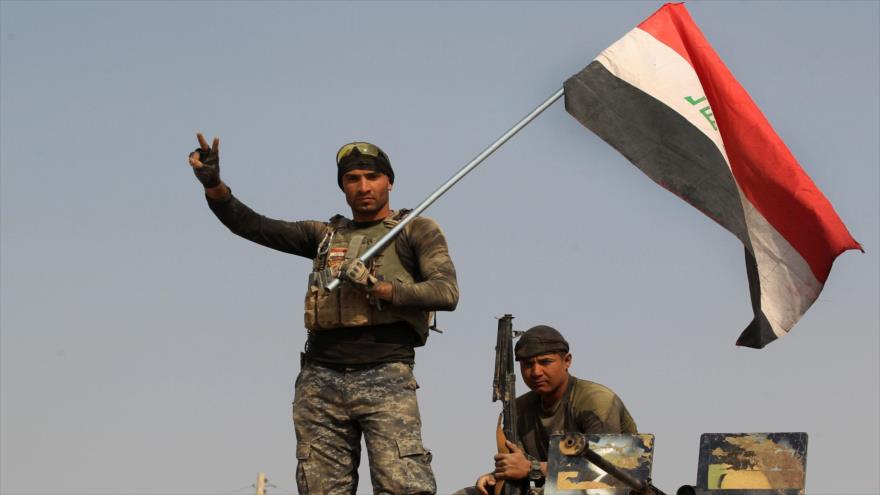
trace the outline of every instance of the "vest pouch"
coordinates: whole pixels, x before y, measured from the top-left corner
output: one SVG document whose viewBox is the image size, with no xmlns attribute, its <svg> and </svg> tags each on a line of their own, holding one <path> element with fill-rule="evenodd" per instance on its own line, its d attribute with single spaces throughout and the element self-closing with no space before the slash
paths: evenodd
<svg viewBox="0 0 880 495">
<path fill-rule="evenodd" d="M 337 328 L 341 326 L 340 315 L 340 291 L 338 287 L 337 290 L 331 291 L 316 289 L 315 294 L 317 322 L 318 329 L 324 329 Z"/>
<path fill-rule="evenodd" d="M 340 327 L 339 295 L 337 290 L 332 292 L 322 289 L 333 277 L 334 273 L 328 269 L 318 272 L 313 272 L 309 277 L 309 282 L 304 301 L 304 322 L 307 329 L 313 331 Z"/>
<path fill-rule="evenodd" d="M 308 330 L 315 331 L 337 328 L 341 326 L 339 317 L 340 313 L 339 309 L 340 293 L 339 289 L 332 292 L 321 289 L 311 284 L 307 290 L 304 305 L 304 319 L 305 326 Z"/>
<path fill-rule="evenodd" d="M 314 286 L 310 285 L 307 289 L 304 302 L 304 325 L 309 330 L 317 330 L 317 296 L 318 288 Z"/>
<path fill-rule="evenodd" d="M 366 293 L 343 284 L 334 291 L 339 294 L 340 300 L 339 302 L 341 326 L 362 326 L 370 324 L 370 316 L 372 309 Z"/>
</svg>

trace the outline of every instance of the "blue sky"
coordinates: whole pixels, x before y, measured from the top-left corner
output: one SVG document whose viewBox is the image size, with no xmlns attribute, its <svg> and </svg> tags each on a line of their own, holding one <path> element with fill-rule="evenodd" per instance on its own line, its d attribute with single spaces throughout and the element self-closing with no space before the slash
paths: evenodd
<svg viewBox="0 0 880 495">
<path fill-rule="evenodd" d="M 276 493 L 294 492 L 295 455 L 289 404 L 304 338 L 300 302 L 310 262 L 247 243 L 227 232 L 210 213 L 185 160 L 198 131 L 222 137 L 222 174 L 237 196 L 258 211 L 277 218 L 322 220 L 347 209 L 335 182 L 334 153 L 340 144 L 361 138 L 378 143 L 389 153 L 397 174 L 392 206 L 414 206 L 598 54 L 659 7 L 660 2 L 22 2 L 0 1 L 0 447 L 0 492 L 7 494 L 161 494 L 246 493 L 259 471 L 267 472 Z M 516 329 L 550 323 L 572 342 L 574 375 L 603 383 L 619 393 L 643 431 L 656 434 L 654 482 L 668 492 L 694 480 L 701 432 L 804 431 L 809 433 L 807 488 L 813 494 L 879 493 L 880 342 L 878 338 L 880 171 L 880 4 L 873 2 L 689 2 L 690 14 L 867 251 L 845 253 L 836 262 L 823 293 L 790 335 L 760 351 L 734 347 L 736 337 L 752 318 L 740 244 L 734 237 L 650 180 L 555 104 L 426 212 L 444 227 L 458 271 L 463 299 L 456 312 L 439 315 L 441 328 L 416 355 L 425 444 L 432 449 L 439 493 L 450 493 L 490 468 L 498 406 L 490 401 L 496 316 L 512 312 Z M 364 468 L 359 494 L 371 491 Z"/>
</svg>

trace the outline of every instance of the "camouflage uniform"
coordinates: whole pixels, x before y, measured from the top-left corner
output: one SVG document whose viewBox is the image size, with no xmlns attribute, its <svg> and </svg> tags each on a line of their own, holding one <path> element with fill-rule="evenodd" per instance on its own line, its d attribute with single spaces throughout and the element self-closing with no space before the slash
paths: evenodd
<svg viewBox="0 0 880 495">
<path fill-rule="evenodd" d="M 421 427 L 416 394 L 417 385 L 410 365 L 398 362 L 384 364 L 363 370 L 342 371 L 306 364 L 297 379 L 293 415 L 297 439 L 297 483 L 301 494 L 354 494 L 357 486 L 357 468 L 360 458 L 360 436 L 363 432 L 369 454 L 373 492 L 377 494 L 435 494 L 436 488 L 430 465 L 431 453 L 423 447 L 420 434 Z"/>
<path fill-rule="evenodd" d="M 415 347 L 424 345 L 428 331 L 428 312 L 454 309 L 459 298 L 455 272 L 443 234 L 434 221 L 420 217 L 413 220 L 382 253 L 387 259 L 391 249 L 408 276 L 392 278 L 393 298 L 385 310 L 407 317 L 387 324 L 387 318 L 375 318 L 380 324 L 371 326 L 323 329 L 309 333 L 300 373 L 296 380 L 293 417 L 297 441 L 297 482 L 300 495 L 355 494 L 358 482 L 357 470 L 360 460 L 360 438 L 363 433 L 367 447 L 374 493 L 403 494 L 433 494 L 437 490 L 430 465 L 431 453 L 422 446 L 421 425 L 416 396 L 417 385 L 412 373 Z M 231 194 L 222 200 L 207 202 L 215 215 L 234 233 L 249 240 L 280 251 L 313 259 L 318 258 L 320 248 L 326 239 L 330 223 L 314 221 L 289 222 L 267 218 L 254 212 Z M 357 233 L 360 226 L 348 221 L 347 230 Z M 413 309 L 424 311 L 424 318 L 413 318 Z M 331 222 L 340 223 L 340 217 L 334 217 Z"/>
</svg>

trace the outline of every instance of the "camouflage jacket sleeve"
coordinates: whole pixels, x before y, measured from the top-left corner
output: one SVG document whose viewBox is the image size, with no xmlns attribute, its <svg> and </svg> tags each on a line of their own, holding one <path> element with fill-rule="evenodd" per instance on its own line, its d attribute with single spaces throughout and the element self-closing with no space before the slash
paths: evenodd
<svg viewBox="0 0 880 495">
<path fill-rule="evenodd" d="M 401 234 L 396 246 L 401 261 L 405 266 L 412 267 L 417 282 L 410 284 L 393 281 L 393 297 L 392 304 L 396 305 L 421 309 L 428 311 L 453 311 L 457 305 L 459 293 L 454 265 L 450 257 L 446 240 L 439 226 L 433 220 L 423 217 L 418 217 L 411 222 Z"/>
<path fill-rule="evenodd" d="M 231 194 L 224 199 L 215 201 L 208 198 L 209 207 L 221 222 L 234 233 L 244 238 L 267 247 L 280 251 L 313 259 L 317 253 L 317 247 L 326 229 L 326 224 L 315 221 L 285 221 L 268 218 L 255 212 Z"/>
<path fill-rule="evenodd" d="M 571 393 L 570 404 L 572 415 L 572 419 L 580 432 L 585 433 L 637 433 L 636 425 L 622 401 L 613 391 L 603 385 L 585 380 L 578 379 Z"/>
</svg>

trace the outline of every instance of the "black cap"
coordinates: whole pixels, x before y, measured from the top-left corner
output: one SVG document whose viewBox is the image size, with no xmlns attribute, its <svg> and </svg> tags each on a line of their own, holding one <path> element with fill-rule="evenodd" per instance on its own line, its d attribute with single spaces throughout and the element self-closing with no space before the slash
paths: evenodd
<svg viewBox="0 0 880 495">
<path fill-rule="evenodd" d="M 515 356 L 517 361 L 538 355 L 556 352 L 569 352 L 569 344 L 561 334 L 555 329 L 549 326 L 543 325 L 533 326 L 520 337 L 515 346 Z"/>
<path fill-rule="evenodd" d="M 366 154 L 362 154 L 356 146 L 348 155 L 337 162 L 337 183 L 342 190 L 342 177 L 346 172 L 357 169 L 369 170 L 382 173 L 388 177 L 391 184 L 393 184 L 395 176 L 388 157 L 379 147 L 366 142 L 378 151 L 378 156 L 373 156 Z"/>
</svg>

